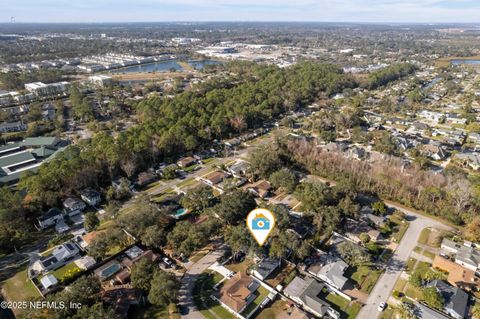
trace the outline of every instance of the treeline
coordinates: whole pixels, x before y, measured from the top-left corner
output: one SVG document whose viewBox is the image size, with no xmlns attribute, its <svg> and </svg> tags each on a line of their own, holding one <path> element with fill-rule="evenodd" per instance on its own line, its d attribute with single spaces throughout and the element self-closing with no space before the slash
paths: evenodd
<svg viewBox="0 0 480 319">
<path fill-rule="evenodd" d="M 248 129 L 257 127 L 285 112 L 305 105 L 313 101 L 321 92 L 331 94 L 356 85 L 350 76 L 345 75 L 337 66 L 309 62 L 305 62 L 288 69 L 281 69 L 274 66 L 247 64 L 243 65 L 244 71 L 243 81 L 232 87 L 215 88 L 207 91 L 185 92 L 171 99 L 150 98 L 138 104 L 137 113 L 142 120 L 141 124 L 121 133 L 115 138 L 104 132 L 97 134 L 90 140 L 76 146 L 72 146 L 54 159 L 40 167 L 37 174 L 28 174 L 21 179 L 19 187 L 28 190 L 29 199 L 40 207 L 54 205 L 61 197 L 88 186 L 104 185 L 119 174 L 131 177 L 140 171 L 158 162 L 171 159 L 209 144 L 214 139 L 228 137 Z"/>
<path fill-rule="evenodd" d="M 14 72 L 0 73 L 0 81 L 6 89 L 13 90 L 19 90 L 24 89 L 24 86 L 26 83 L 37 82 L 51 83 L 60 81 L 65 80 L 62 76 L 62 71 L 58 70 L 41 70 L 29 72 Z"/>
<path fill-rule="evenodd" d="M 360 192 L 376 194 L 384 198 L 396 201 L 410 207 L 427 212 L 432 215 L 439 216 L 459 225 L 470 222 L 480 211 L 474 185 L 470 183 L 465 176 L 455 173 L 443 175 L 421 169 L 417 164 L 406 166 L 399 158 L 388 157 L 384 160 L 371 163 L 364 161 L 353 161 L 340 154 L 322 151 L 314 142 L 301 140 L 289 140 L 288 149 L 293 159 L 306 169 L 314 174 L 339 182 L 350 185 Z"/>
<path fill-rule="evenodd" d="M 365 84 L 366 87 L 370 89 L 375 89 L 382 86 L 386 85 L 390 82 L 395 81 L 401 78 L 410 74 L 415 73 L 416 67 L 411 64 L 407 63 L 397 63 L 399 64 L 394 64 L 380 70 L 373 72 L 369 74 L 367 82 Z"/>
</svg>

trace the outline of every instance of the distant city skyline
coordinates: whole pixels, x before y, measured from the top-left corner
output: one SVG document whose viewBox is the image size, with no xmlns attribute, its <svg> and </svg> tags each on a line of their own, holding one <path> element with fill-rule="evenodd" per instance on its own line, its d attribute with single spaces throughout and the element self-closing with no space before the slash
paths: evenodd
<svg viewBox="0 0 480 319">
<path fill-rule="evenodd" d="M 85 0 L 81 1 L 59 0 L 2 0 L 0 15 L 0 22 L 10 22 L 11 17 L 15 17 L 16 22 L 142 22 L 181 21 L 307 21 L 330 22 L 374 22 L 463 23 L 471 23 L 480 22 L 480 1 L 476 0 L 316 0 L 205 0 Z"/>
</svg>

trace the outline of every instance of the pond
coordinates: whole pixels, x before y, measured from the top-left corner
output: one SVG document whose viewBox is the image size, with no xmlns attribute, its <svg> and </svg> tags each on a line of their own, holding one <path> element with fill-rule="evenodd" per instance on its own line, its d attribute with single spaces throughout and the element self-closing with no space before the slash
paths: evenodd
<svg viewBox="0 0 480 319">
<path fill-rule="evenodd" d="M 480 60 L 451 60 L 451 64 L 454 65 L 459 65 L 463 64 L 472 65 L 478 65 L 480 64 Z"/>
</svg>

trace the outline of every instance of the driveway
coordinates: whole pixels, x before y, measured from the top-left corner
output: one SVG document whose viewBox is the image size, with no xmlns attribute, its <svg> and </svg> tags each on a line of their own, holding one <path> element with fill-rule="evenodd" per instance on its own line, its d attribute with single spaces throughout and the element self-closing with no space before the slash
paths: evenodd
<svg viewBox="0 0 480 319">
<path fill-rule="evenodd" d="M 412 210 L 400 206 L 394 203 L 385 201 L 386 205 L 401 211 L 405 213 L 407 218 L 410 220 L 410 225 L 398 246 L 392 257 L 387 264 L 384 272 L 377 282 L 374 288 L 368 297 L 367 302 L 358 314 L 357 319 L 369 319 L 378 318 L 380 314 L 377 309 L 381 302 L 387 302 L 396 282 L 401 274 L 406 262 L 416 245 L 421 232 L 424 228 L 431 227 L 448 230 L 454 229 L 445 225 L 440 222 L 428 217 L 419 214 Z"/>
<path fill-rule="evenodd" d="M 187 309 L 182 317 L 186 319 L 204 319 L 204 317 L 198 310 L 195 306 L 193 299 L 193 290 L 194 284 L 199 275 L 207 269 L 213 264 L 224 254 L 225 250 L 225 246 L 223 246 L 208 254 L 201 259 L 197 262 L 193 264 L 188 268 L 181 281 L 181 285 L 179 293 L 179 304 L 183 309 Z"/>
</svg>

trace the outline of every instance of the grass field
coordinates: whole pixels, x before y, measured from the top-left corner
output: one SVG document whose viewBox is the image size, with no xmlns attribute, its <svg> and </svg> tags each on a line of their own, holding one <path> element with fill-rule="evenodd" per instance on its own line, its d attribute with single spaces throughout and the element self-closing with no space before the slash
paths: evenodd
<svg viewBox="0 0 480 319">
<path fill-rule="evenodd" d="M 256 298 L 249 304 L 241 314 L 245 317 L 246 317 L 262 303 L 267 296 L 268 296 L 269 292 L 268 290 L 261 286 L 257 289 L 256 293 L 258 294 Z"/>
<path fill-rule="evenodd" d="M 381 270 L 376 270 L 369 266 L 358 266 L 350 276 L 350 278 L 356 282 L 360 287 L 361 292 L 370 293 L 378 279 L 381 274 Z"/>
<path fill-rule="evenodd" d="M 282 299 L 277 299 L 267 307 L 262 310 L 255 318 L 256 319 L 269 319 L 276 318 L 282 313 L 287 311 L 288 307 L 287 303 L 281 300 Z"/>
<path fill-rule="evenodd" d="M 52 272 L 53 275 L 61 282 L 67 278 L 64 277 L 68 277 L 69 272 L 71 274 L 78 273 L 82 272 L 82 269 L 81 269 L 73 262 L 70 263 Z"/>
<path fill-rule="evenodd" d="M 16 275 L 1 283 L 1 286 L 5 294 L 5 298 L 10 301 L 22 301 L 42 296 L 40 294 L 32 282 L 28 279 L 27 275 L 27 271 L 26 267 L 21 271 L 16 274 Z"/>
</svg>

